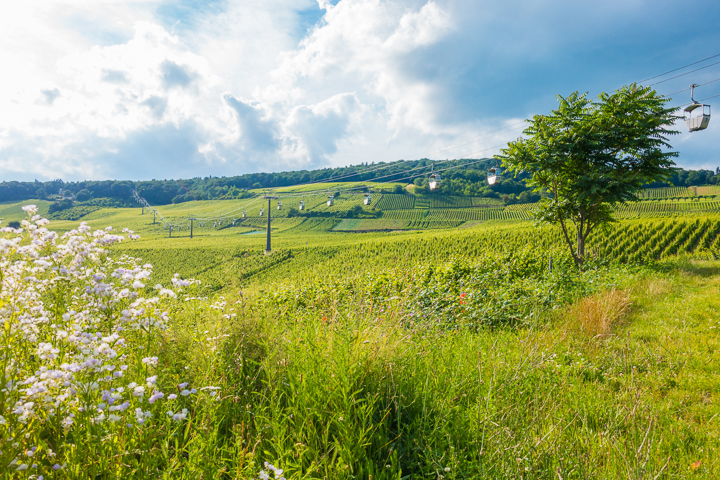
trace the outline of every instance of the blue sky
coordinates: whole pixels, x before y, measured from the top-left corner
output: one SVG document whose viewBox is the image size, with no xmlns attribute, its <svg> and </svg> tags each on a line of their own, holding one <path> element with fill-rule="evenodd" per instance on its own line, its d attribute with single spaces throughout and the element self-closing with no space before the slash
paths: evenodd
<svg viewBox="0 0 720 480">
<path fill-rule="evenodd" d="M 720 53 L 720 7 L 717 2 L 633 1 L 579 2 L 575 1 L 365 0 L 207 0 L 203 1 L 31 0 L 0 6 L 0 89 L 0 180 L 180 178 L 333 166 L 424 157 L 445 158 L 493 156 L 502 144 L 522 134 L 517 122 L 556 107 L 556 95 L 587 91 L 593 96 Z M 720 167 L 717 117 L 706 131 L 672 137 L 679 165 L 690 169 Z M 646 83 L 650 83 L 705 66 L 709 67 L 656 85 L 658 92 L 668 94 L 720 77 L 719 57 Z M 696 99 L 720 94 L 720 81 L 698 88 Z M 689 102 L 689 91 L 673 95 L 675 105 Z M 720 105 L 720 96 L 707 102 Z"/>
</svg>

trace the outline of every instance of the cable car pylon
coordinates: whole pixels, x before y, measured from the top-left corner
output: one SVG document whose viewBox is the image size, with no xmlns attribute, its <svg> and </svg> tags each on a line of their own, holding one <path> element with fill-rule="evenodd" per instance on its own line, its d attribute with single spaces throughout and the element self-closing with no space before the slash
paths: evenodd
<svg viewBox="0 0 720 480">
<path fill-rule="evenodd" d="M 273 191 L 267 191 L 265 195 L 261 198 L 267 199 L 268 201 L 267 237 L 265 254 L 268 255 L 272 253 L 271 246 L 271 201 L 279 199 L 279 196 L 273 195 Z"/>
</svg>

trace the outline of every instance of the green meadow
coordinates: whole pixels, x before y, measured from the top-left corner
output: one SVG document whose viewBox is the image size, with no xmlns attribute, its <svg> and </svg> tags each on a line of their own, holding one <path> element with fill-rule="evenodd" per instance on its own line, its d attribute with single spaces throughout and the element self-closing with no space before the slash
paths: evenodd
<svg viewBox="0 0 720 480">
<path fill-rule="evenodd" d="M 129 229 L 141 236 L 110 247 L 111 258 L 137 257 L 153 266 L 150 281 L 137 292 L 152 297 L 154 283 L 168 285 L 175 275 L 200 280 L 167 300 L 168 328 L 143 337 L 143 348 L 127 355 L 158 356 L 152 371 L 128 369 L 128 375 L 157 375 L 156 388 L 168 392 L 181 380 L 197 387 L 198 397 L 188 396 L 184 423 L 163 422 L 98 430 L 53 430 L 36 423 L 15 426 L 41 451 L 52 451 L 66 462 L 59 473 L 43 473 L 48 478 L 119 478 L 256 479 L 273 464 L 286 479 L 606 479 L 717 478 L 720 473 L 720 377 L 720 297 L 720 217 L 714 198 L 663 197 L 621 206 L 615 222 L 591 238 L 591 258 L 582 272 L 576 269 L 557 229 L 532 225 L 532 205 L 481 205 L 473 199 L 425 199 L 408 194 L 373 193 L 372 205 L 362 205 L 363 194 L 341 194 L 330 208 L 324 196 L 288 198 L 280 211 L 272 203 L 272 254 L 265 255 L 267 218 L 250 210 L 268 203 L 257 199 L 202 201 L 157 207 L 163 217 L 179 223 L 193 216 L 193 239 L 186 227 L 170 231 L 141 208 L 102 208 L 72 220 L 52 220 L 48 228 L 63 234 L 86 222 L 94 229 Z M 27 201 L 0 206 L 3 225 L 25 218 L 20 206 L 34 202 L 46 216 L 48 202 Z M 5 478 L 39 478 L 30 469 L 5 473 Z M 168 418 L 162 407 L 147 406 L 150 419 Z M 305 214 L 287 213 L 305 198 Z"/>
</svg>

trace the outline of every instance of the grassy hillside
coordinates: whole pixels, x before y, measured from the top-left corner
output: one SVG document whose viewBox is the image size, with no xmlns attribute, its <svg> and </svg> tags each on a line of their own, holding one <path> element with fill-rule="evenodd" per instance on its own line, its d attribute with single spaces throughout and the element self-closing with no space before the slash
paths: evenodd
<svg viewBox="0 0 720 480">
<path fill-rule="evenodd" d="M 720 282 L 720 218 L 714 198 L 665 197 L 618 207 L 619 221 L 596 233 L 587 248 L 592 255 L 582 273 L 573 265 L 558 229 L 531 225 L 532 205 L 479 204 L 473 199 L 434 199 L 383 192 L 356 219 L 346 216 L 364 197 L 342 194 L 329 209 L 323 196 L 306 197 L 307 212 L 327 212 L 328 216 L 286 217 L 300 197 L 288 198 L 272 223 L 272 255 L 264 255 L 266 217 L 241 214 L 261 205 L 248 200 L 188 202 L 161 209 L 167 219 L 197 218 L 191 239 L 186 228 L 170 233 L 138 208 L 102 208 L 81 217 L 93 228 L 129 228 L 142 236 L 110 247 L 107 259 L 88 243 L 106 234 L 77 234 L 62 248 L 35 251 L 6 246 L 3 289 L 5 324 L 0 349 L 5 368 L 4 389 L 0 394 L 0 460 L 14 478 L 260 478 L 274 465 L 286 479 L 455 479 L 718 478 L 720 368 L 717 289 Z M 21 203 L 0 206 L 3 222 L 21 219 Z M 56 220 L 49 227 L 61 232 L 77 228 L 79 221 Z M 174 274 L 202 282 L 184 285 Z"/>
</svg>

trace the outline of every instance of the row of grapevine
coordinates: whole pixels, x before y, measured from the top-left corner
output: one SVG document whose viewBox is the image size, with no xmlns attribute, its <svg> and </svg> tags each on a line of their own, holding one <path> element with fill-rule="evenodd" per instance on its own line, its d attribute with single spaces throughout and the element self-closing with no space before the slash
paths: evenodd
<svg viewBox="0 0 720 480">
<path fill-rule="evenodd" d="M 419 229 L 432 229 L 453 228 L 458 226 L 464 222 L 460 220 L 444 220 L 438 221 L 416 220 L 384 219 L 343 219 L 332 229 L 335 231 L 352 231 L 356 232 Z"/>
<path fill-rule="evenodd" d="M 621 214 L 632 213 L 660 213 L 686 211 L 720 211 L 720 202 L 714 201 L 696 201 L 694 202 L 636 202 L 615 206 L 614 211 Z"/>
<path fill-rule="evenodd" d="M 416 197 L 415 198 L 415 203 L 414 208 L 417 209 L 426 209 L 430 208 L 431 202 L 429 198 L 427 197 L 422 196 L 418 196 Z"/>
<path fill-rule="evenodd" d="M 408 222 L 403 220 L 389 219 L 343 219 L 332 229 L 335 231 L 361 231 L 384 230 L 394 230 L 406 228 Z"/>
<path fill-rule="evenodd" d="M 448 208 L 467 208 L 472 207 L 472 201 L 471 197 L 445 196 L 436 195 L 430 197 L 430 203 L 432 209 Z"/>
<path fill-rule="evenodd" d="M 696 195 L 708 196 L 713 195 L 720 195 L 720 186 L 716 185 L 711 186 L 702 186 L 694 187 L 696 190 Z"/>
<path fill-rule="evenodd" d="M 692 219 L 672 219 L 660 221 L 648 221 L 624 222 L 611 228 L 603 234 L 599 234 L 592 242 L 591 251 L 596 247 L 600 250 L 601 255 L 622 261 L 639 262 L 654 260 L 658 260 L 680 254 L 701 255 L 711 254 L 715 256 L 720 255 L 720 219 L 716 217 L 704 217 Z"/>
<path fill-rule="evenodd" d="M 411 195 L 395 194 L 384 194 L 377 204 L 377 208 L 381 210 L 413 209 L 414 205 L 415 196 Z"/>
<path fill-rule="evenodd" d="M 521 204 L 513 204 L 509 205 L 504 209 L 507 211 L 523 211 L 530 212 L 535 208 L 537 207 L 537 203 L 525 203 Z"/>
<path fill-rule="evenodd" d="M 667 187 L 644 189 L 639 193 L 639 198 L 644 199 L 676 197 L 691 197 L 700 195 L 705 196 L 720 195 L 720 186 L 712 185 L 714 186 L 671 187 Z"/>
<path fill-rule="evenodd" d="M 430 212 L 429 210 L 409 209 L 404 210 L 390 210 L 382 212 L 382 218 L 394 219 L 409 220 L 421 220 L 427 217 Z"/>
<path fill-rule="evenodd" d="M 462 220 L 466 221 L 471 220 L 527 220 L 531 219 L 531 215 L 527 212 L 523 211 L 510 211 L 500 208 L 474 208 L 472 209 L 440 209 L 431 211 L 426 218 L 428 220 Z"/>
<path fill-rule="evenodd" d="M 482 206 L 480 207 L 495 206 L 504 206 L 504 202 L 499 198 L 477 197 L 472 197 L 472 206 L 475 207 Z"/>
</svg>

